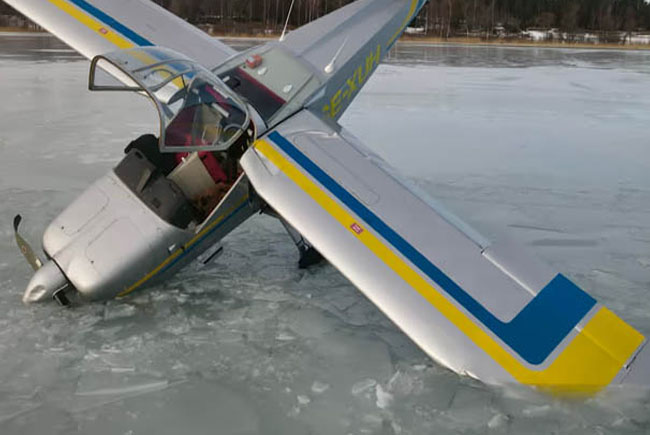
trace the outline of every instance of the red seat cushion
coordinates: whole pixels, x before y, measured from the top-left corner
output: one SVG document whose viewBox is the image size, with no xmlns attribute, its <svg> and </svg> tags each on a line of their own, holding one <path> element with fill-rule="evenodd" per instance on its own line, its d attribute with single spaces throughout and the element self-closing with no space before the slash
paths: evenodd
<svg viewBox="0 0 650 435">
<path fill-rule="evenodd" d="M 167 146 L 175 146 L 206 145 L 206 143 L 200 143 L 192 144 L 191 131 L 195 112 L 198 106 L 191 106 L 183 109 L 173 120 L 167 128 L 165 134 L 166 139 L 165 141 Z M 198 153 L 200 159 L 215 183 L 226 182 L 227 176 L 215 156 L 212 152 L 203 151 Z M 175 159 L 177 164 L 181 163 L 184 157 L 189 156 L 188 152 L 175 153 Z"/>
</svg>

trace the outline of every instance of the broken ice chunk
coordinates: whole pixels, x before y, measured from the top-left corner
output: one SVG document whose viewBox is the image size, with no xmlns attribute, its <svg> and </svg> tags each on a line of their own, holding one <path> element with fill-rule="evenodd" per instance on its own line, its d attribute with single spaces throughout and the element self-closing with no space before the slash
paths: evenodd
<svg viewBox="0 0 650 435">
<path fill-rule="evenodd" d="M 136 313 L 136 307 L 132 305 L 125 304 L 121 304 L 117 305 L 108 304 L 105 308 L 104 315 L 104 319 L 107 320 L 130 317 Z"/>
<path fill-rule="evenodd" d="M 318 381 L 314 381 L 311 387 L 311 391 L 315 394 L 321 394 L 330 388 L 329 384 Z"/>
<path fill-rule="evenodd" d="M 356 396 L 357 396 L 366 392 L 377 385 L 377 384 L 376 380 L 372 379 L 365 379 L 356 383 L 352 386 L 351 393 Z"/>
<path fill-rule="evenodd" d="M 383 388 L 380 384 L 376 384 L 376 398 L 377 396 L 376 404 L 378 408 L 382 409 L 386 409 L 392 404 L 393 398 L 392 394 L 383 389 Z"/>
<path fill-rule="evenodd" d="M 304 395 L 298 395 L 297 398 L 298 403 L 303 406 L 308 404 L 312 401 L 311 400 L 308 396 Z"/>
</svg>

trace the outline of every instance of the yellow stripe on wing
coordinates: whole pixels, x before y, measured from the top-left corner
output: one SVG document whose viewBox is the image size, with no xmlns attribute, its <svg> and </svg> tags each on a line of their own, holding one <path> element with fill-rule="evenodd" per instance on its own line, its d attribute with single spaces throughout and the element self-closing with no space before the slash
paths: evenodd
<svg viewBox="0 0 650 435">
<path fill-rule="evenodd" d="M 94 31 L 121 49 L 131 48 L 135 46 L 132 42 L 122 36 L 118 33 L 112 30 L 106 25 L 102 23 L 76 7 L 65 0 L 48 0 L 54 5 L 71 16 L 90 29 Z"/>
<path fill-rule="evenodd" d="M 60 9 L 79 21 L 81 23 L 121 49 L 127 49 L 136 47 L 136 44 L 127 39 L 107 25 L 96 19 L 65 0 L 48 0 Z M 145 66 L 159 61 L 145 52 L 137 51 L 132 51 L 130 55 L 141 61 Z M 180 76 L 171 81 L 179 89 L 185 88 L 185 84 Z M 160 74 L 169 73 L 163 70 L 160 70 L 156 73 Z"/>
<path fill-rule="evenodd" d="M 443 293 L 435 288 L 421 275 L 369 230 L 358 233 L 351 228 L 360 221 L 308 177 L 271 144 L 263 139 L 255 142 L 255 149 L 262 154 L 345 228 L 353 234 L 375 255 L 439 311 L 518 381 L 524 384 L 535 386 L 559 394 L 593 394 L 609 384 L 645 338 L 606 308 L 602 307 L 546 369 L 535 370 L 525 365 L 486 331 L 452 303 Z"/>
</svg>

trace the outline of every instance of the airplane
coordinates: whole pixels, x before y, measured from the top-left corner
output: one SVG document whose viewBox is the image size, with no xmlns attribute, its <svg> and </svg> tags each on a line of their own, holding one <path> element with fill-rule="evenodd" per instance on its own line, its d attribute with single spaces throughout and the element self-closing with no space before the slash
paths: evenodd
<svg viewBox="0 0 650 435">
<path fill-rule="evenodd" d="M 158 113 L 159 131 L 135 139 L 126 147 L 124 158 L 73 201 L 46 229 L 42 239 L 46 260 L 41 260 L 19 233 L 20 215 L 13 221 L 17 243 L 35 272 L 22 299 L 27 303 L 54 299 L 62 304 L 122 297 L 165 280 L 192 261 L 210 262 L 219 255 L 219 241 L 254 214 L 265 213 L 280 219 L 299 248 L 301 263 L 305 268 L 324 257 L 436 362 L 458 373 L 495 385 L 526 385 L 552 394 L 588 397 L 608 387 L 650 387 L 650 349 L 644 336 L 568 279 L 512 244 L 488 242 L 473 229 L 421 193 L 337 122 L 426 0 L 358 0 L 267 43 L 239 53 L 148 0 L 4 0 L 90 60 L 89 90 L 135 92 L 149 99 Z"/>
</svg>

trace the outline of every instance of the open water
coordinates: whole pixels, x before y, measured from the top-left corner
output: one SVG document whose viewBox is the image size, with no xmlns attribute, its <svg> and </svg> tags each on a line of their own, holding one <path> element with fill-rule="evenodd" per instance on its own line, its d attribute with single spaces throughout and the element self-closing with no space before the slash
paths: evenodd
<svg viewBox="0 0 650 435">
<path fill-rule="evenodd" d="M 31 273 L 14 244 L 11 220 L 19 212 L 25 216 L 23 231 L 36 245 L 46 225 L 90 183 L 115 165 L 128 141 L 155 128 L 155 110 L 137 95 L 87 92 L 87 62 L 50 36 L 35 34 L 2 34 L 0 42 L 0 434 L 405 434 L 650 433 L 650 402 L 646 392 L 615 390 L 584 401 L 555 399 L 528 389 L 492 387 L 452 373 L 429 359 L 329 264 L 303 271 L 296 268 L 297 252 L 278 221 L 256 216 L 224 240 L 224 255 L 202 270 L 190 267 L 163 285 L 122 300 L 64 309 L 51 305 L 23 306 L 20 297 Z M 508 237 L 530 248 L 649 337 L 650 331 L 650 52 L 399 44 L 342 119 L 344 125 L 417 184 L 492 240 Z M 242 48 L 252 41 L 230 41 Z"/>
</svg>

